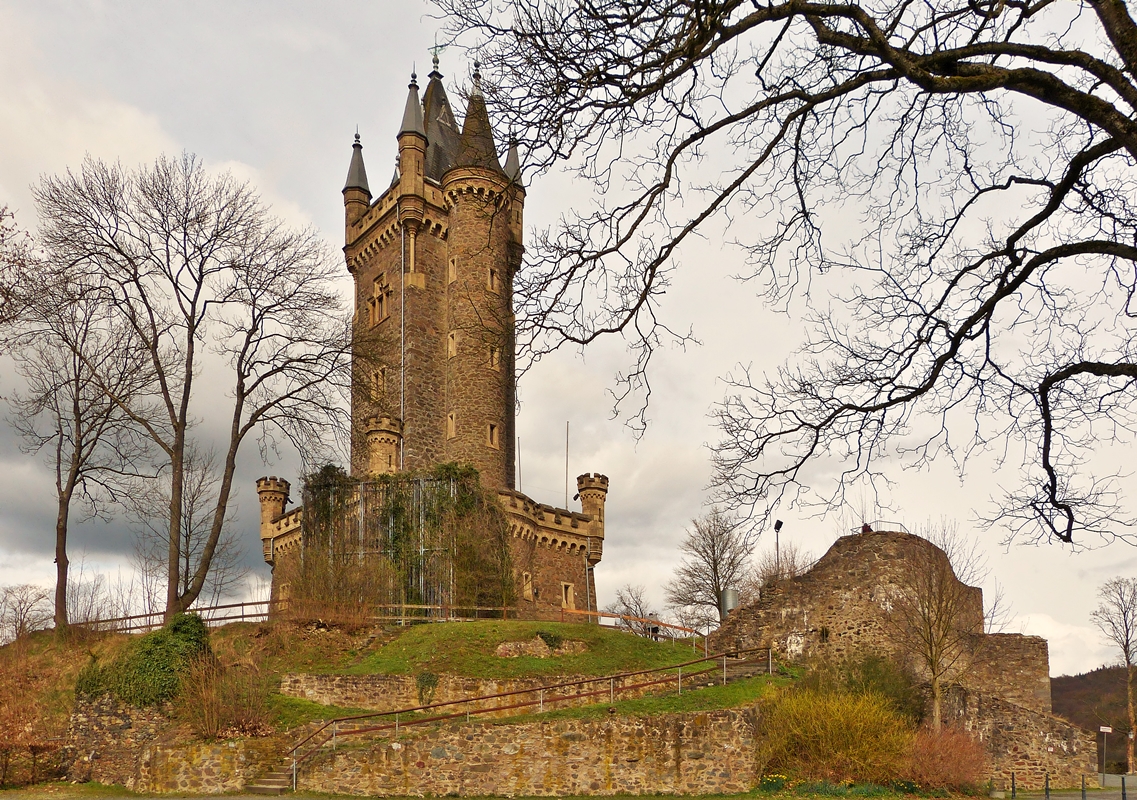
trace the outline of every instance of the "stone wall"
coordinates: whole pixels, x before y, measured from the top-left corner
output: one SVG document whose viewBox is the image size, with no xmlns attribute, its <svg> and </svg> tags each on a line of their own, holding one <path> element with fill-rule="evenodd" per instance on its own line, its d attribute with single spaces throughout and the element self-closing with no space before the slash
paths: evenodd
<svg viewBox="0 0 1137 800">
<path fill-rule="evenodd" d="M 726 794 L 747 792 L 757 784 L 754 714 L 747 709 L 645 717 L 611 716 L 605 719 L 547 721 L 518 725 L 473 724 L 448 726 L 416 736 L 324 753 L 302 769 L 298 785 L 303 790 L 378 796 L 432 795 L 485 796 L 531 796 L 643 794 Z"/>
<path fill-rule="evenodd" d="M 1047 640 L 1040 637 L 1015 634 L 990 634 L 982 637 L 980 645 L 963 681 L 966 685 L 977 688 L 986 694 L 996 695 L 1011 703 L 1036 711 L 1049 713 L 1052 709 Z"/>
<path fill-rule="evenodd" d="M 1084 775 L 1088 786 L 1097 786 L 1097 756 L 1095 735 L 1051 714 L 1025 708 L 990 694 L 957 690 L 949 697 L 944 720 L 953 721 L 979 738 L 988 756 L 990 775 L 995 787 L 1009 790 L 1012 771 L 1019 789 L 1042 789 L 1048 774 L 1052 788 L 1076 788 Z"/>
<path fill-rule="evenodd" d="M 943 553 L 921 537 L 901 532 L 876 532 L 840 537 L 809 572 L 764 589 L 758 602 L 736 609 L 710 639 L 713 650 L 771 645 L 782 658 L 798 659 L 816 656 L 840 658 L 867 652 L 895 652 L 897 639 L 890 627 L 890 612 L 914 563 Z M 963 587 L 968 594 L 963 625 L 980 633 L 983 624 L 982 591 L 974 587 Z"/>
<path fill-rule="evenodd" d="M 326 705 L 382 711 L 420 706 L 415 676 L 391 675 L 345 675 L 287 674 L 281 678 L 280 692 L 285 695 L 309 700 Z M 516 691 L 523 692 L 515 696 L 488 701 L 494 707 L 527 702 L 540 703 L 539 687 L 554 683 L 571 682 L 582 678 L 571 676 L 497 680 L 472 678 L 444 674 L 438 676 L 438 684 L 430 702 L 437 703 Z M 558 689 L 557 695 L 575 698 L 550 704 L 546 708 L 564 708 L 606 701 L 612 687 L 605 681 Z M 660 675 L 615 679 L 614 684 L 618 699 L 641 697 L 661 687 L 646 687 L 619 691 L 621 687 L 656 680 L 664 676 Z M 486 704 L 457 704 L 448 711 L 459 712 L 484 708 Z M 484 716 L 500 717 L 527 712 L 523 709 Z M 581 694 L 599 691 L 599 695 L 581 696 Z"/>
<path fill-rule="evenodd" d="M 247 783 L 267 772 L 269 767 L 275 764 L 288 745 L 276 737 L 267 739 L 246 739 L 213 743 L 196 743 L 177 745 L 155 745 L 144 749 L 139 758 L 135 775 L 127 788 L 140 793 L 172 793 L 217 794 L 242 791 Z"/>
<path fill-rule="evenodd" d="M 144 750 L 157 741 L 170 723 L 167 715 L 159 709 L 140 709 L 123 704 L 108 694 L 96 699 L 78 698 L 69 722 L 68 745 L 74 749 L 75 759 L 66 773 L 69 780 L 94 781 L 105 784 L 119 784 L 132 787 L 136 778 L 139 759 Z"/>
</svg>

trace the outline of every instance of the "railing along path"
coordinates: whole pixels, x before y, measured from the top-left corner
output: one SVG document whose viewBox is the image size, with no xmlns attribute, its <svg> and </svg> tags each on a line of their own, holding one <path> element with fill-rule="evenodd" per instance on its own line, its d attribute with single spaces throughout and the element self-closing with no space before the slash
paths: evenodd
<svg viewBox="0 0 1137 800">
<path fill-rule="evenodd" d="M 535 707 L 540 714 L 556 703 L 606 695 L 612 703 L 620 693 L 674 683 L 680 696 L 683 690 L 684 668 L 707 664 L 708 668 L 686 673 L 688 681 L 713 673 L 718 674 L 720 661 L 723 684 L 727 679 L 727 659 L 742 659 L 752 654 L 766 653 L 769 672 L 773 670 L 772 653 L 769 647 L 756 647 L 725 652 L 673 665 L 547 685 L 470 698 L 465 698 L 387 711 L 335 718 L 326 722 L 294 745 L 285 756 L 291 763 L 293 790 L 295 790 L 298 766 L 316 754 L 330 742 L 334 748 L 338 738 L 390 730 L 397 736 L 402 728 L 464 718 L 467 722 L 474 716 Z M 539 696 L 535 699 L 478 709 L 467 709 L 455 712 L 401 720 L 402 716 L 462 705 L 509 698 L 535 693 Z M 608 685 L 592 691 L 547 696 L 546 692 L 598 683 Z M 341 727 L 345 723 L 387 718 L 393 721 L 375 725 Z M 625 680 L 642 676 L 653 676 L 662 673 L 674 673 L 640 683 L 624 684 Z"/>
</svg>

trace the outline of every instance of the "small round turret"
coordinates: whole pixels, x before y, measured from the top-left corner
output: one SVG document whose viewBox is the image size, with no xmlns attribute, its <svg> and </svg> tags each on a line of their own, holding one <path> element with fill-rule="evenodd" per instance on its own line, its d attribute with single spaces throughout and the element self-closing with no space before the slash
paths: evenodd
<svg viewBox="0 0 1137 800">
<path fill-rule="evenodd" d="M 589 528 L 589 541 L 587 558 L 590 566 L 594 566 L 601 560 L 603 552 L 604 524 L 604 510 L 609 484 L 608 477 L 599 473 L 592 474 L 586 473 L 577 477 L 577 486 L 583 512 L 591 517 Z"/>
<path fill-rule="evenodd" d="M 273 476 L 259 478 L 256 483 L 261 512 L 261 539 L 272 537 L 271 527 L 274 520 L 283 514 L 289 498 L 290 488 L 290 483 L 286 480 Z"/>
<path fill-rule="evenodd" d="M 403 432 L 403 424 L 399 419 L 388 416 L 369 417 L 365 428 L 369 453 L 369 471 L 374 474 L 395 473 L 400 467 L 400 454 Z"/>
</svg>

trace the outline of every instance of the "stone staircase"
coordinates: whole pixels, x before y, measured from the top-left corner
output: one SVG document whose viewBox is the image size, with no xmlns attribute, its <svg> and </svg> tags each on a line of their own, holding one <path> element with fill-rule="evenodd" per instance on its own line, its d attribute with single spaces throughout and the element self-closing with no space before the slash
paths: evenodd
<svg viewBox="0 0 1137 800">
<path fill-rule="evenodd" d="M 726 673 L 726 682 L 730 683 L 759 675 L 764 675 L 768 673 L 769 664 L 765 656 L 751 660 L 727 660 Z M 775 675 L 777 671 L 776 663 L 774 667 Z"/>
<path fill-rule="evenodd" d="M 292 789 L 292 762 L 290 758 L 283 758 L 265 774 L 251 783 L 246 785 L 245 791 L 253 794 L 280 795 L 285 791 Z"/>
</svg>

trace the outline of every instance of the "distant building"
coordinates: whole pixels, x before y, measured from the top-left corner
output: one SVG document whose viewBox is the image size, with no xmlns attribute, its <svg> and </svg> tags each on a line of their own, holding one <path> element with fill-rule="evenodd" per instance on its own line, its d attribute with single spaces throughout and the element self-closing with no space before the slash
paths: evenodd
<svg viewBox="0 0 1137 800">
<path fill-rule="evenodd" d="M 398 166 L 389 186 L 373 198 L 357 133 L 344 189 L 346 265 L 354 279 L 357 343 L 352 409 L 354 428 L 350 470 L 355 477 L 421 471 L 450 461 L 475 466 L 485 488 L 496 491 L 508 517 L 519 606 L 535 609 L 596 610 L 593 569 L 602 557 L 607 476 L 586 474 L 577 477 L 581 512 L 541 505 L 516 490 L 513 276 L 521 262 L 525 195 L 516 145 L 510 142 L 503 167 L 499 160 L 476 67 L 471 92 L 461 128 L 454 116 L 435 60 L 422 100 L 414 74 L 398 133 Z M 299 550 L 303 535 L 303 508 L 287 509 L 289 482 L 271 476 L 257 481 L 261 507 L 261 536 L 266 562 L 273 564 Z"/>
</svg>

